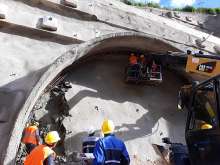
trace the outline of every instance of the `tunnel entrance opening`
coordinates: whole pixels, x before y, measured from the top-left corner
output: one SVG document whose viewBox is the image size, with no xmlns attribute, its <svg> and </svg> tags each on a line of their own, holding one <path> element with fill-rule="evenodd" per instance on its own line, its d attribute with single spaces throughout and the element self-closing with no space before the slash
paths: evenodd
<svg viewBox="0 0 220 165">
<path fill-rule="evenodd" d="M 124 69 L 128 63 L 128 54 L 110 54 L 103 56 L 95 56 L 90 60 L 85 62 L 84 67 L 76 66 L 70 70 L 68 80 L 72 83 L 73 87 L 67 94 L 67 98 L 71 108 L 70 112 L 72 117 L 68 119 L 64 119 L 64 127 L 71 133 L 66 136 L 64 145 L 66 154 L 68 154 L 75 150 L 81 151 L 81 143 L 82 137 L 86 136 L 86 129 L 92 125 L 94 125 L 99 136 L 100 127 L 103 119 L 108 118 L 112 119 L 116 125 L 116 135 L 125 140 L 128 149 L 132 158 L 132 164 L 146 164 L 160 159 L 151 144 L 161 144 L 161 138 L 167 136 L 176 141 L 185 143 L 184 136 L 185 118 L 185 114 L 176 112 L 178 89 L 184 84 L 177 74 L 165 66 L 163 68 L 164 80 L 162 84 L 156 87 L 142 84 L 137 85 L 125 83 L 123 79 L 124 75 Z M 78 121 L 74 128 L 70 123 Z M 147 152 L 145 148 L 149 149 Z M 150 160 L 149 162 L 145 160 Z"/>
<path fill-rule="evenodd" d="M 99 115 L 108 115 L 105 117 L 111 117 L 112 112 L 108 109 L 112 108 L 116 110 L 122 109 L 126 116 L 124 120 L 120 121 L 126 124 L 116 123 L 117 127 L 117 135 L 123 138 L 135 135 L 146 130 L 145 134 L 141 134 L 140 138 L 137 137 L 125 139 L 127 144 L 132 151 L 131 155 L 136 164 L 143 164 L 143 162 L 160 159 L 156 153 L 155 155 L 139 152 L 139 149 L 146 150 L 146 147 L 150 153 L 153 151 L 152 144 L 152 139 L 159 139 L 151 137 L 149 132 L 156 136 L 155 132 L 159 131 L 159 126 L 167 126 L 168 122 L 161 116 L 166 114 L 171 121 L 175 120 L 175 112 L 169 113 L 167 109 L 171 109 L 172 104 L 174 108 L 174 97 L 165 96 L 157 97 L 161 94 L 174 94 L 174 91 L 178 89 L 182 81 L 175 76 L 175 72 L 168 69 L 163 69 L 165 75 L 168 79 L 158 87 L 151 87 L 142 85 L 136 86 L 132 84 L 126 84 L 123 82 L 124 68 L 127 64 L 128 56 L 131 52 L 142 53 L 150 52 L 154 54 L 159 55 L 159 59 L 163 59 L 161 55 L 165 55 L 167 51 L 180 51 L 174 45 L 155 36 L 130 32 L 127 33 L 113 34 L 101 37 L 77 46 L 56 60 L 42 77 L 39 82 L 34 88 L 24 106 L 18 116 L 15 127 L 12 132 L 19 136 L 10 138 L 10 143 L 18 147 L 21 134 L 21 130 L 29 120 L 33 110 L 37 111 L 44 108 L 41 103 L 48 104 L 50 99 L 50 89 L 57 77 L 67 74 L 66 80 L 72 76 L 77 80 L 72 79 L 71 82 L 75 90 L 66 94 L 68 105 L 74 91 L 81 93 L 88 92 L 89 96 L 77 101 L 74 107 L 78 110 L 72 112 L 78 112 L 79 109 L 85 110 L 85 106 L 96 104 L 101 104 L 110 108 L 106 108 L 106 114 L 102 111 Z M 81 132 L 83 131 L 69 130 L 66 128 L 69 126 L 64 124 L 66 120 L 75 124 L 77 129 L 80 122 L 70 120 L 77 116 L 72 116 L 62 118 L 61 135 L 63 131 L 67 134 L 63 138 L 66 142 L 61 144 L 58 153 L 68 153 L 67 142 L 75 139 L 68 137 L 72 135 L 75 137 L 72 133 Z M 9 146 L 7 150 L 7 154 L 4 162 L 11 162 L 16 151 Z M 153 106 L 148 103 L 157 98 L 161 99 Z M 163 100 L 171 101 L 167 106 L 161 107 Z M 46 111 L 48 117 L 51 117 L 51 122 L 55 122 L 56 116 L 52 117 L 51 114 Z M 90 112 L 98 112 L 99 106 L 95 106 L 89 109 L 96 110 Z M 132 144 L 140 140 L 141 147 Z M 81 70 L 82 74 L 78 73 L 76 77 L 74 75 L 76 70 Z M 85 101 L 89 102 L 88 99 L 93 103 L 80 105 Z M 181 118 L 182 114 L 178 114 L 178 121 L 182 121 Z M 94 76 L 101 71 L 103 76 Z M 123 114 L 118 114 L 118 118 L 123 119 Z M 51 125 L 51 128 L 58 129 L 57 125 Z M 159 113 L 156 112 L 160 110 L 160 106 L 163 110 Z M 98 121 L 102 119 L 106 116 L 101 116 Z M 140 124 L 140 127 L 136 127 L 136 123 Z M 74 150 L 79 148 L 71 146 Z M 180 133 L 180 138 L 185 137 Z M 164 60 L 158 60 L 163 64 Z M 105 71 L 110 73 L 104 75 Z M 83 107 L 77 109 L 78 105 Z M 121 135 L 120 131 L 126 133 Z M 164 133 L 160 132 L 158 137 Z M 185 125 L 177 124 L 180 127 Z M 75 83 L 80 80 L 80 84 Z M 172 82 L 177 82 L 175 86 Z M 40 116 L 43 120 L 44 115 Z M 84 81 L 80 78 L 86 78 Z M 131 117 L 136 115 L 140 117 Z M 130 134 L 129 128 L 132 130 Z M 115 90 L 118 93 L 114 94 Z M 68 127 L 73 127 L 73 124 Z M 97 125 L 97 130 L 100 130 Z M 82 134 L 85 135 L 85 130 Z M 114 78 L 111 79 L 112 74 Z M 148 111 L 153 108 L 154 110 Z M 167 130 L 165 128 L 160 129 Z M 87 69 L 87 71 L 82 69 Z M 170 87 L 169 89 L 166 85 Z"/>
<path fill-rule="evenodd" d="M 127 146 L 132 160 L 132 164 L 138 165 L 139 164 L 152 163 L 157 160 L 160 164 L 162 160 L 151 144 L 161 144 L 161 138 L 169 136 L 172 140 L 184 143 L 184 136 L 185 118 L 184 114 L 176 112 L 177 98 L 178 91 L 183 84 L 176 74 L 164 64 L 163 69 L 164 80 L 162 84 L 158 86 L 150 86 L 143 84 L 136 85 L 134 84 L 128 84 L 124 82 L 124 70 L 128 63 L 128 59 L 131 51 L 120 51 L 118 52 L 106 52 L 104 57 L 102 54 L 93 55 L 89 58 L 82 59 L 79 62 L 64 70 L 61 75 L 65 75 L 65 81 L 69 81 L 73 87 L 65 93 L 68 109 L 68 114 L 64 115 L 63 109 L 66 107 L 49 92 L 44 93 L 37 102 L 33 111 L 34 119 L 40 122 L 41 126 L 50 130 L 58 130 L 63 140 L 57 146 L 56 151 L 58 155 L 70 155 L 75 151 L 81 152 L 83 137 L 87 136 L 86 130 L 92 125 L 96 130 L 96 135 L 99 136 L 101 123 L 105 118 L 110 118 L 115 122 L 116 128 L 116 135 L 124 140 Z M 156 62 L 162 64 L 162 59 L 161 55 L 155 56 Z M 137 54 L 141 54 L 144 52 L 134 52 Z"/>
</svg>

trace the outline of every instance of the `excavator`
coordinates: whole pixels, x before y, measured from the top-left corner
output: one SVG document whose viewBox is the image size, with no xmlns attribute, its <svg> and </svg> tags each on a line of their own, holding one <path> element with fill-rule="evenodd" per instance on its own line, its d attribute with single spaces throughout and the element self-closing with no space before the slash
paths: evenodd
<svg viewBox="0 0 220 165">
<path fill-rule="evenodd" d="M 178 109 L 183 109 L 185 105 L 189 110 L 190 97 L 193 87 L 206 80 L 214 77 L 220 74 L 220 56 L 216 55 L 204 55 L 203 52 L 199 51 L 199 53 L 192 54 L 192 52 L 188 50 L 187 53 L 187 60 L 185 72 L 192 77 L 193 81 L 192 84 L 182 86 L 179 92 L 179 98 Z"/>
<path fill-rule="evenodd" d="M 172 143 L 169 138 L 164 138 L 163 142 L 170 145 L 171 154 L 170 155 L 170 160 L 171 164 L 178 165 L 220 165 L 220 121 L 219 123 L 220 115 L 220 57 L 218 56 L 205 55 L 201 53 L 192 55 L 189 51 L 188 56 L 186 67 L 186 72 L 189 74 L 193 74 L 197 76 L 203 76 L 199 78 L 200 81 L 194 81 L 192 84 L 183 86 L 180 90 L 179 93 L 178 109 L 187 109 L 187 117 L 185 130 L 185 134 L 186 146 L 182 144 L 178 143 Z"/>
</svg>

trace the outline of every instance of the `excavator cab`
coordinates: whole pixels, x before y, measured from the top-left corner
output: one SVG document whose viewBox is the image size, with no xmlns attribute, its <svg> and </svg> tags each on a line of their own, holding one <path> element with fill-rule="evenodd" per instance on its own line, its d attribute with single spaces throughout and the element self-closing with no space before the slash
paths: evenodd
<svg viewBox="0 0 220 165">
<path fill-rule="evenodd" d="M 215 165 L 220 164 L 220 155 L 219 157 L 220 149 L 220 125 L 219 121 L 220 117 L 220 91 L 219 93 L 220 87 L 220 75 L 218 75 L 192 87 L 192 92 L 188 109 L 188 114 L 185 132 L 185 136 L 189 154 L 191 164 L 196 165 L 206 165 L 210 164 Z"/>
</svg>

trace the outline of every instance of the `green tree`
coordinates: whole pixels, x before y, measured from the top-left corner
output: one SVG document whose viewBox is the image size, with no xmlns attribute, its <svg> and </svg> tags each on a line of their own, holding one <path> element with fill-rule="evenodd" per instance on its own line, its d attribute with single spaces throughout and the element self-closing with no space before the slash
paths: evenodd
<svg viewBox="0 0 220 165">
<path fill-rule="evenodd" d="M 182 11 L 189 12 L 195 12 L 197 10 L 192 6 L 184 6 L 186 7 L 182 8 Z"/>
<path fill-rule="evenodd" d="M 172 10 L 177 11 L 182 11 L 182 9 L 180 8 L 175 8 Z"/>
<path fill-rule="evenodd" d="M 129 0 L 122 0 L 122 2 L 128 5 L 132 5 L 132 2 Z"/>
<path fill-rule="evenodd" d="M 214 8 L 208 8 L 207 13 L 210 14 L 215 15 L 216 13 Z"/>
<path fill-rule="evenodd" d="M 218 14 L 220 14 L 220 8 L 215 8 L 215 12 Z"/>
<path fill-rule="evenodd" d="M 148 7 L 157 8 L 161 8 L 159 3 L 150 2 L 148 3 L 147 4 Z"/>
<path fill-rule="evenodd" d="M 141 2 L 137 3 L 137 6 L 143 7 L 146 6 L 142 3 Z"/>
</svg>

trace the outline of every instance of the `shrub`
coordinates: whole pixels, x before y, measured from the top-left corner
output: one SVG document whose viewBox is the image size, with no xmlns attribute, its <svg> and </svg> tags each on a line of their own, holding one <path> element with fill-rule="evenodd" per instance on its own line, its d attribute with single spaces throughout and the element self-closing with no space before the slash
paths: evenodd
<svg viewBox="0 0 220 165">
<path fill-rule="evenodd" d="M 175 8 L 172 10 L 177 11 L 182 11 L 182 9 L 180 8 Z"/>
<path fill-rule="evenodd" d="M 208 15 L 209 14 L 215 15 L 216 14 L 215 9 L 211 8 L 208 8 L 207 11 Z"/>
<path fill-rule="evenodd" d="M 128 0 L 125 0 L 121 1 L 128 5 L 132 5 L 132 2 Z"/>
<path fill-rule="evenodd" d="M 144 7 L 146 5 L 140 2 L 136 4 L 137 6 Z"/>
<path fill-rule="evenodd" d="M 203 14 L 207 13 L 207 9 L 205 8 L 197 8 L 196 11 L 200 13 L 205 13 Z"/>
<path fill-rule="evenodd" d="M 220 14 L 220 8 L 215 8 L 215 12 L 218 14 Z"/>
</svg>

